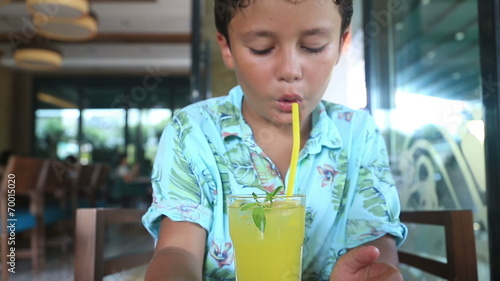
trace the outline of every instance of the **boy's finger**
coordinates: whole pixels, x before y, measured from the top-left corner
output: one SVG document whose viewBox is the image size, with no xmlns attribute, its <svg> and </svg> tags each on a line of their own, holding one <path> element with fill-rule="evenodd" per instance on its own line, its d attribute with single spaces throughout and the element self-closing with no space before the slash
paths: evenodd
<svg viewBox="0 0 500 281">
<path fill-rule="evenodd" d="M 341 267 L 343 271 L 353 274 L 364 267 L 375 262 L 378 258 L 380 254 L 379 250 L 374 246 L 364 246 L 362 247 L 358 247 L 351 250 L 339 259 L 337 266 Z"/>
</svg>

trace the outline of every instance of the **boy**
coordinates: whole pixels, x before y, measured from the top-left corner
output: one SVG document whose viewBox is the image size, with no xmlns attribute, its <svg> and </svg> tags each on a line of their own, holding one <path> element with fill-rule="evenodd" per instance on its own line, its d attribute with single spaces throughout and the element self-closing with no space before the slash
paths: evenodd
<svg viewBox="0 0 500 281">
<path fill-rule="evenodd" d="M 399 221 L 399 200 L 388 167 L 386 151 L 381 137 L 372 120 L 366 113 L 321 101 L 330 79 L 332 70 L 339 60 L 352 13 L 352 0 L 215 0 L 217 38 L 226 66 L 234 70 L 239 84 L 227 96 L 208 100 L 187 107 L 175 115 L 163 134 L 153 170 L 153 202 L 142 222 L 158 240 L 155 254 L 146 275 L 146 280 L 234 280 L 233 246 L 229 236 L 225 202 L 227 195 L 271 191 L 287 182 L 292 146 L 292 103 L 299 103 L 301 128 L 301 151 L 298 164 L 295 192 L 306 195 L 307 214 L 303 256 L 303 280 L 403 280 L 398 270 L 396 247 L 405 239 L 406 229 Z"/>
</svg>

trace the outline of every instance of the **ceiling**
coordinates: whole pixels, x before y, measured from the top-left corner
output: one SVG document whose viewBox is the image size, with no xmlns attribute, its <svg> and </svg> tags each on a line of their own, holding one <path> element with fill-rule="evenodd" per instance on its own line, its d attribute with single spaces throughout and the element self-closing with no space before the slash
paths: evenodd
<svg viewBox="0 0 500 281">
<path fill-rule="evenodd" d="M 190 42 L 191 38 L 191 1 L 183 0 L 90 0 L 91 11 L 95 13 L 99 22 L 98 34 L 94 39 L 84 42 L 52 42 L 63 54 L 64 58 L 62 67 L 56 72 L 78 72 L 145 73 L 159 73 L 163 75 L 183 73 L 188 73 L 191 66 Z M 31 22 L 31 16 L 26 7 L 24 0 L 13 0 L 8 4 L 0 5 L 0 64 L 8 68 L 15 68 L 12 53 L 13 46 L 19 44 L 17 35 L 23 34 L 29 38 L 34 36 L 34 28 Z"/>
</svg>

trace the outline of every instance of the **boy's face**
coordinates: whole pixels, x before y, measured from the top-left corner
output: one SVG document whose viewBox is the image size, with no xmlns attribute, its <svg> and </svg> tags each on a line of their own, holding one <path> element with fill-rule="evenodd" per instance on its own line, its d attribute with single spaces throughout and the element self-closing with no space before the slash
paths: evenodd
<svg viewBox="0 0 500 281">
<path fill-rule="evenodd" d="M 308 122 L 310 114 L 320 101 L 328 85 L 331 73 L 340 57 L 342 45 L 347 33 L 341 35 L 341 18 L 337 8 L 332 0 L 304 0 L 300 1 L 278 0 L 255 0 L 247 7 L 237 10 L 228 27 L 230 48 L 222 35 L 218 34 L 218 40 L 225 63 L 228 67 L 234 69 L 237 79 L 245 94 L 243 113 L 247 121 L 264 122 L 270 122 L 276 126 L 292 124 L 291 106 L 293 101 L 300 102 L 301 121 Z"/>
</svg>

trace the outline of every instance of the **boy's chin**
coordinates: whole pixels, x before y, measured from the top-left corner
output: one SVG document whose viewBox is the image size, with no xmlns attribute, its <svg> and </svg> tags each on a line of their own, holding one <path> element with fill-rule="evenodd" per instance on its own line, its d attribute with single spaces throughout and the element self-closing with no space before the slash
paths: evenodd
<svg viewBox="0 0 500 281">
<path fill-rule="evenodd" d="M 277 127 L 287 127 L 292 126 L 292 118 L 290 117 L 282 117 L 284 118 L 279 118 L 272 120 L 271 119 L 271 124 Z"/>
</svg>

